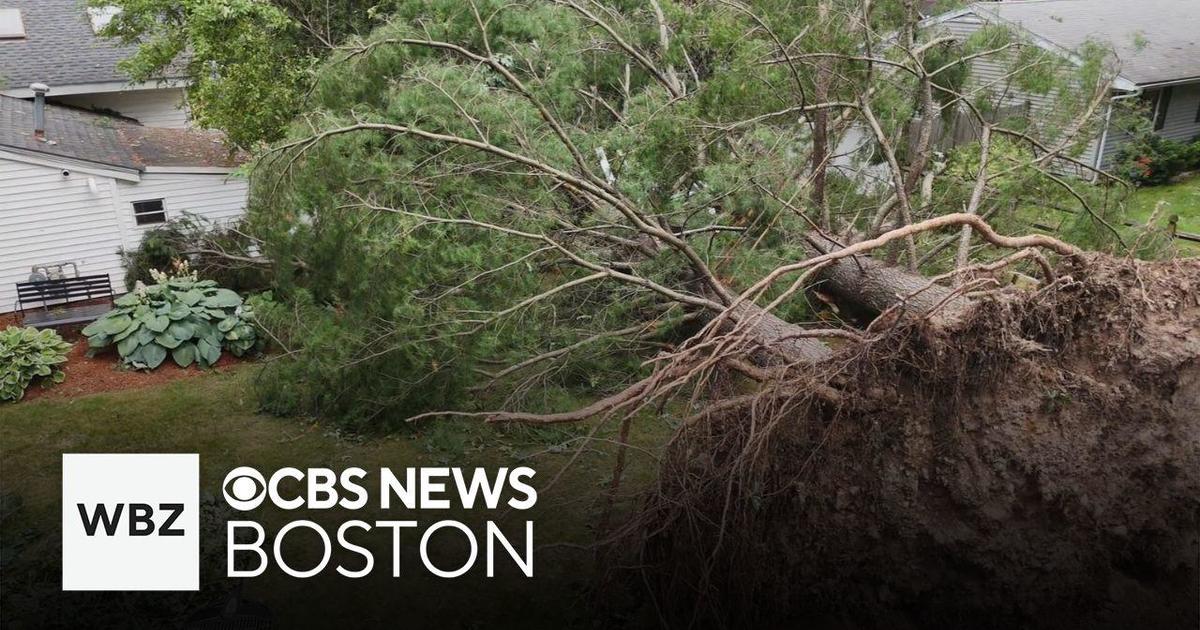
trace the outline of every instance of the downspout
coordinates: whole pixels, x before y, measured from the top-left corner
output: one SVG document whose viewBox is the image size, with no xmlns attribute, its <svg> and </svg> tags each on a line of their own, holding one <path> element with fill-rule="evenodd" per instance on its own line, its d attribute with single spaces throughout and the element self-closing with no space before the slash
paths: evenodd
<svg viewBox="0 0 1200 630">
<path fill-rule="evenodd" d="M 1103 129 L 1097 148 L 1093 166 L 1092 183 L 1094 183 L 1098 180 L 1105 149 L 1109 134 L 1113 105 L 1116 101 L 1139 97 L 1143 94 L 1143 88 L 1136 85 L 1134 89 L 1123 94 L 1112 97 L 1107 107 Z"/>
</svg>

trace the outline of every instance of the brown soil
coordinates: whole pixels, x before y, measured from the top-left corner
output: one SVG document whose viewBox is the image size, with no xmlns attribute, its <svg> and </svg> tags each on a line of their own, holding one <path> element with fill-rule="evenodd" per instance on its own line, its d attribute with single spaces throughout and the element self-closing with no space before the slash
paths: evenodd
<svg viewBox="0 0 1200 630">
<path fill-rule="evenodd" d="M 75 342 L 66 362 L 62 367 L 67 379 L 61 384 L 43 387 L 35 383 L 28 388 L 23 401 L 77 397 L 97 393 L 128 390 L 154 386 L 211 373 L 209 369 L 202 369 L 197 367 L 181 368 L 168 358 L 158 369 L 151 371 L 132 370 L 122 367 L 116 353 L 111 349 L 92 357 L 88 357 L 88 345 L 85 339 Z M 221 372 L 243 365 L 248 361 L 234 357 L 228 353 L 223 353 L 221 358 L 210 370 Z"/>
<path fill-rule="evenodd" d="M 10 326 L 20 326 L 20 321 L 18 315 L 15 313 L 0 313 L 0 330 L 1 330 Z"/>
<path fill-rule="evenodd" d="M 681 429 L 667 450 L 660 484 L 629 531 L 641 552 L 633 582 L 649 586 L 658 609 L 675 623 L 700 627 L 961 628 L 1195 628 L 1200 626 L 1200 388 L 1200 259 L 1148 264 L 1095 257 L 1059 269 L 1060 282 L 1038 293 L 1007 292 L 983 299 L 955 322 L 903 322 L 872 343 L 852 344 L 815 368 L 799 369 L 789 395 L 765 399 L 748 412 L 709 416 Z M 836 403 L 811 395 L 813 381 L 844 393 Z"/>
</svg>

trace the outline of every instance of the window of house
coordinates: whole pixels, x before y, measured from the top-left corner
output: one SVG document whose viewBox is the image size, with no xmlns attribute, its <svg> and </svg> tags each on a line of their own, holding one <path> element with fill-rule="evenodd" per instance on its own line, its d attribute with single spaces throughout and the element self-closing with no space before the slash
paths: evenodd
<svg viewBox="0 0 1200 630">
<path fill-rule="evenodd" d="M 1195 122 L 1200 123 L 1200 104 L 1198 104 L 1195 119 L 1194 123 Z"/>
<path fill-rule="evenodd" d="M 133 206 L 135 221 L 137 225 L 144 225 L 162 223 L 166 222 L 166 213 L 163 201 L 162 199 L 153 199 L 133 202 Z"/>
<path fill-rule="evenodd" d="M 1153 124 L 1153 129 L 1156 131 L 1162 130 L 1165 125 L 1166 117 L 1169 107 L 1172 95 L 1172 87 L 1166 87 L 1157 90 L 1147 91 L 1143 96 L 1144 101 L 1149 105 L 1149 111 Z"/>
<path fill-rule="evenodd" d="M 20 9 L 5 8 L 0 8 L 0 39 L 25 39 L 25 32 L 21 13 Z"/>
</svg>

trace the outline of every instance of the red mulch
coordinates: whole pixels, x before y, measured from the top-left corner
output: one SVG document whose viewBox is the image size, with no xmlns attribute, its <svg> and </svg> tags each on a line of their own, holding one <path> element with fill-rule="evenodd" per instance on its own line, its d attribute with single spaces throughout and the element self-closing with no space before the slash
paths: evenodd
<svg viewBox="0 0 1200 630">
<path fill-rule="evenodd" d="M 193 366 L 185 369 L 179 367 L 169 358 L 155 371 L 142 371 L 123 368 L 114 347 L 107 349 L 93 357 L 87 357 L 88 343 L 78 334 L 83 325 L 58 328 L 58 332 L 69 342 L 74 342 L 67 361 L 61 366 L 66 376 L 64 383 L 43 388 L 37 380 L 26 390 L 25 401 L 43 398 L 68 398 L 103 392 L 119 391 L 153 386 L 206 374 L 213 370 L 220 372 L 235 368 L 247 363 L 250 359 L 239 359 L 226 352 L 212 368 L 204 369 Z M 20 326 L 18 318 L 12 314 L 0 314 L 0 330 L 9 325 Z"/>
<path fill-rule="evenodd" d="M 168 358 L 160 367 L 152 371 L 133 370 L 122 367 L 114 349 L 108 349 L 93 357 L 87 357 L 88 345 L 85 339 L 75 342 L 66 363 L 61 365 L 66 377 L 63 383 L 44 388 L 36 381 L 26 390 L 24 401 L 42 398 L 68 398 L 104 392 L 119 391 L 149 387 L 207 374 L 212 370 L 222 372 L 247 363 L 249 359 L 239 359 L 226 352 L 212 368 L 205 369 L 196 367 L 181 368 Z"/>
</svg>

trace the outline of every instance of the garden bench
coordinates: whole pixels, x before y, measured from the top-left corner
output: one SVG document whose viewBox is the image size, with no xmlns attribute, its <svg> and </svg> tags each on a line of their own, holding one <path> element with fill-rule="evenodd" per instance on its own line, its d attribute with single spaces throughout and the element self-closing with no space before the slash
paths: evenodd
<svg viewBox="0 0 1200 630">
<path fill-rule="evenodd" d="M 107 274 L 17 283 L 17 309 L 24 325 L 38 327 L 53 327 L 94 321 L 111 309 L 114 295 L 110 279 Z M 106 303 L 97 304 L 92 302 L 98 299 L 107 299 Z"/>
</svg>

